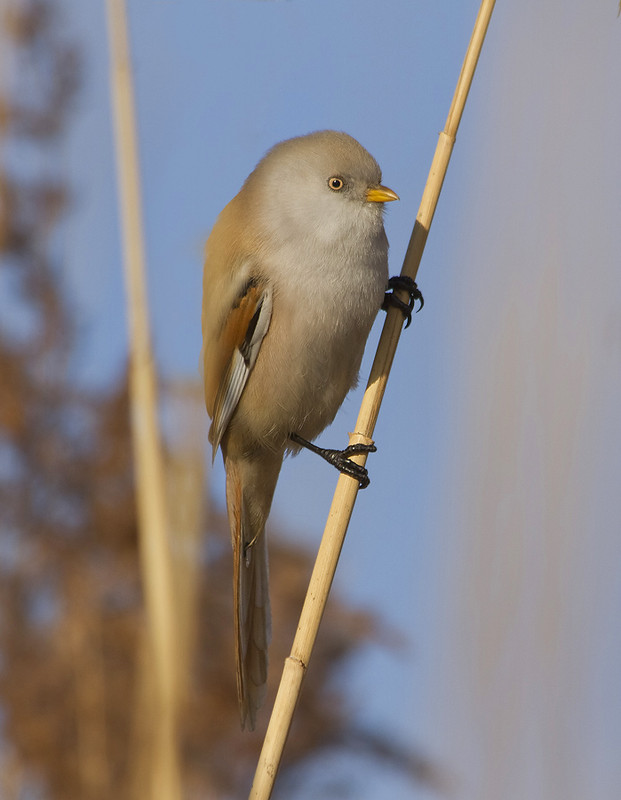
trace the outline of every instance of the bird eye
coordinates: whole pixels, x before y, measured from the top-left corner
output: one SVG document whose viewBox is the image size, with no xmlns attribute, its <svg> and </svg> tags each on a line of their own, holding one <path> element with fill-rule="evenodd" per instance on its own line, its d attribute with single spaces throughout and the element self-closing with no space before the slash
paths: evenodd
<svg viewBox="0 0 621 800">
<path fill-rule="evenodd" d="M 337 176 L 334 176 L 328 179 L 328 187 L 334 191 L 339 191 L 344 187 L 344 183 L 343 179 Z"/>
</svg>

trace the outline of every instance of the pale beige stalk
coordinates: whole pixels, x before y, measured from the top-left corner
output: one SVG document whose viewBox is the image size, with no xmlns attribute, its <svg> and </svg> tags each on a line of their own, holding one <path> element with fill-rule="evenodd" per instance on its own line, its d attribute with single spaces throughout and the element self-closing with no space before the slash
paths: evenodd
<svg viewBox="0 0 621 800">
<path fill-rule="evenodd" d="M 290 656 L 286 660 L 279 688 L 249 797 L 253 800 L 267 800 L 271 794 L 300 690 L 333 579 L 358 490 L 358 481 L 342 474 L 338 481 Z M 457 131 L 494 6 L 494 0 L 482 0 L 444 129 L 440 135 L 401 273 L 415 279 L 446 173 Z M 390 370 L 403 325 L 402 313 L 392 307 L 388 312 L 357 421 L 356 432 L 350 435 L 350 444 L 371 441 Z M 354 458 L 361 465 L 366 461 L 366 455 Z"/>
<path fill-rule="evenodd" d="M 177 690 L 173 579 L 169 548 L 164 468 L 157 410 L 157 393 L 149 327 L 136 129 L 125 6 L 123 0 L 107 0 L 112 97 L 113 101 L 129 328 L 130 364 L 130 398 L 142 576 L 148 624 L 148 639 L 155 697 L 150 706 L 154 712 L 150 730 L 154 740 L 149 786 L 144 788 L 143 796 L 152 800 L 180 800 L 181 794 L 176 732 Z"/>
</svg>

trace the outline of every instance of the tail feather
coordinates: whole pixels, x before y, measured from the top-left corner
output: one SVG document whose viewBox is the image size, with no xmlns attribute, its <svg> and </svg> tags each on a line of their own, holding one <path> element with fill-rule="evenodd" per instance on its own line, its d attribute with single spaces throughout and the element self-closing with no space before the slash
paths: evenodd
<svg viewBox="0 0 621 800">
<path fill-rule="evenodd" d="M 254 729 L 257 711 L 265 699 L 268 663 L 268 648 L 271 637 L 271 622 L 268 580 L 268 563 L 265 527 L 282 459 L 276 461 L 271 453 L 269 465 L 263 460 L 225 460 L 227 476 L 227 502 L 234 557 L 234 606 L 238 696 L 242 728 Z"/>
<path fill-rule="evenodd" d="M 263 530 L 252 548 L 240 557 L 235 554 L 234 596 L 238 694 L 242 727 L 246 725 L 252 730 L 255 726 L 256 712 L 265 700 L 268 663 L 268 648 L 271 637 L 271 627 L 269 595 L 267 583 L 267 551 L 265 534 Z"/>
</svg>

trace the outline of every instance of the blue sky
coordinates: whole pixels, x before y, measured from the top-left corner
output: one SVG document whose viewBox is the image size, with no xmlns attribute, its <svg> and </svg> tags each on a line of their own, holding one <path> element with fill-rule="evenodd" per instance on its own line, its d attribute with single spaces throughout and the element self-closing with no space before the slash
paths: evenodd
<svg viewBox="0 0 621 800">
<path fill-rule="evenodd" d="M 611 626 L 621 607 L 618 569 L 621 321 L 620 316 L 620 51 L 615 2 L 497 4 L 419 275 L 426 306 L 402 338 L 376 432 L 379 452 L 368 460 L 373 483 L 358 501 L 334 588 L 352 601 L 379 612 L 410 642 L 397 654 L 370 648 L 348 681 L 351 700 L 364 721 L 425 749 L 454 772 L 459 798 L 617 797 L 621 776 L 609 742 L 620 743 L 619 634 Z M 141 158 L 148 271 L 155 345 L 160 371 L 172 378 L 196 374 L 200 344 L 200 297 L 202 245 L 217 215 L 268 147 L 284 138 L 322 128 L 346 129 L 371 151 L 402 200 L 388 207 L 386 226 L 391 246 L 391 273 L 398 272 L 479 3 L 347 0 L 267 2 L 255 0 L 129 0 Z M 75 193 L 75 206 L 61 241 L 65 270 L 85 332 L 75 374 L 90 385 L 104 383 L 123 366 L 127 348 L 109 96 L 104 2 L 65 0 L 69 30 L 84 47 L 85 81 L 62 162 Z M 272 511 L 279 524 L 317 547 L 336 477 L 320 460 L 305 453 L 285 464 Z M 377 800 L 428 797 L 384 773 L 368 773 L 357 797 Z M 322 442 L 343 443 L 357 416 L 360 390 L 350 397 Z M 212 479 L 214 496 L 223 499 L 224 475 L 218 461 Z M 379 328 L 371 338 L 360 378 L 364 386 Z M 546 758 L 560 740 L 564 770 Z M 599 791 L 571 793 L 582 780 Z M 548 708 L 559 685 L 569 692 Z M 557 633 L 552 646 L 545 616 Z M 581 755 L 585 778 L 575 766 Z"/>
</svg>

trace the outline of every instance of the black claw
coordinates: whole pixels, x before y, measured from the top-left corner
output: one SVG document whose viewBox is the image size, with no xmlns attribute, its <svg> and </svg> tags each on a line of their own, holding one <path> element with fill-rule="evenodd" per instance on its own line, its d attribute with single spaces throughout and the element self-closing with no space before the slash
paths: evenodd
<svg viewBox="0 0 621 800">
<path fill-rule="evenodd" d="M 343 455 L 347 457 L 358 454 L 365 453 L 372 453 L 377 452 L 377 447 L 373 444 L 368 445 L 361 443 L 358 443 L 347 446 L 344 450 L 337 451 L 333 451 Z"/>
<path fill-rule="evenodd" d="M 385 294 L 384 302 L 382 306 L 383 310 L 387 310 L 391 306 L 398 308 L 403 314 L 406 321 L 405 328 L 406 330 L 411 323 L 412 318 L 413 302 L 411 299 L 409 303 L 406 303 L 396 296 L 394 293 L 390 292 Z"/>
<path fill-rule="evenodd" d="M 405 328 L 409 327 L 412 317 L 412 313 L 417 300 L 420 304 L 417 313 L 421 310 L 424 305 L 424 299 L 415 281 L 408 276 L 399 275 L 391 277 L 388 282 L 388 289 L 391 290 L 386 292 L 382 306 L 383 310 L 387 310 L 391 305 L 401 310 L 406 320 Z M 409 292 L 410 299 L 407 304 L 394 294 L 395 289 Z"/>
<path fill-rule="evenodd" d="M 322 448 L 307 441 L 297 434 L 292 433 L 289 438 L 296 443 L 306 448 L 319 455 L 336 468 L 342 473 L 358 479 L 360 489 L 366 488 L 370 482 L 366 468 L 351 461 L 350 456 L 359 454 L 376 452 L 377 448 L 374 444 L 366 445 L 362 443 L 350 445 L 346 448 L 341 450 Z"/>
</svg>

